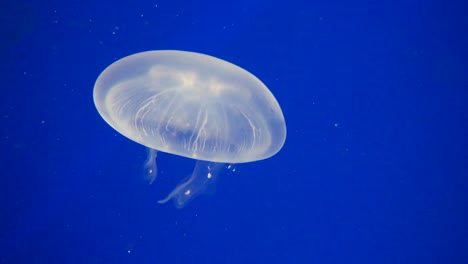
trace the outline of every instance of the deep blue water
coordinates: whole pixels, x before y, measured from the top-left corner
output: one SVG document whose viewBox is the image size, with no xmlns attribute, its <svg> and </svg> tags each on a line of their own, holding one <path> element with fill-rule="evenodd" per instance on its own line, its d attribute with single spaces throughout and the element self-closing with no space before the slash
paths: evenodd
<svg viewBox="0 0 468 264">
<path fill-rule="evenodd" d="M 249 1 L 180 1 L 174 0 L 142 1 L 46 1 L 8 0 L 0 3 L 0 148 L 0 263 L 468 263 L 468 157 L 467 152 L 468 26 L 465 1 Z M 193 168 L 193 161 L 161 153 L 158 159 L 160 174 L 153 186 L 142 180 L 141 170 L 146 154 L 145 148 L 123 137 L 108 126 L 96 111 L 92 97 L 94 82 L 102 70 L 117 59 L 141 51 L 162 49 L 188 50 L 216 56 L 245 68 L 263 81 L 275 95 L 285 115 L 288 132 L 284 148 L 272 158 L 258 162 L 236 165 L 236 171 L 220 174 L 215 193 L 197 198 L 180 211 L 170 203 L 161 205 L 156 202 L 167 194 Z"/>
</svg>

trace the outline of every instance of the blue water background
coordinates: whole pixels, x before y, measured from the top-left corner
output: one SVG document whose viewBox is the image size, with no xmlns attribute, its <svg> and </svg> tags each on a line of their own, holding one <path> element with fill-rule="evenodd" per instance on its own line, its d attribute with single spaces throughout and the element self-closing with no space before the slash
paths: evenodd
<svg viewBox="0 0 468 264">
<path fill-rule="evenodd" d="M 468 27 L 465 1 L 299 1 L 209 1 L 147 0 L 93 1 L 89 0 L 39 1 L 15 0 L 0 3 L 0 150 L 0 263 L 391 263 L 468 263 L 468 158 L 467 151 Z M 239 165 L 219 177 L 214 194 L 199 197 L 180 211 L 171 204 L 156 204 L 192 169 L 193 161 L 168 155 L 159 156 L 160 176 L 152 186 L 141 179 L 141 169 L 146 155 L 145 148 L 121 136 L 106 124 L 96 111 L 92 98 L 94 82 L 102 70 L 117 59 L 142 50 L 179 49 L 210 54 L 241 66 L 259 77 L 274 93 L 285 115 L 288 133 L 284 147 L 275 157 L 262 161 Z"/>
</svg>

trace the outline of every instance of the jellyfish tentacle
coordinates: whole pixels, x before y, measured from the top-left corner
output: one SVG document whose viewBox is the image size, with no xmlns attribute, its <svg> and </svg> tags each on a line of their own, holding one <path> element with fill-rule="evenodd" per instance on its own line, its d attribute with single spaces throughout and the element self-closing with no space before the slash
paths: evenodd
<svg viewBox="0 0 468 264">
<path fill-rule="evenodd" d="M 157 170 L 157 164 L 156 160 L 157 156 L 157 150 L 149 148 L 147 148 L 147 158 L 144 164 L 143 169 L 143 175 L 144 179 L 148 181 L 150 185 L 151 184 L 155 181 L 156 178 L 158 173 Z"/>
</svg>

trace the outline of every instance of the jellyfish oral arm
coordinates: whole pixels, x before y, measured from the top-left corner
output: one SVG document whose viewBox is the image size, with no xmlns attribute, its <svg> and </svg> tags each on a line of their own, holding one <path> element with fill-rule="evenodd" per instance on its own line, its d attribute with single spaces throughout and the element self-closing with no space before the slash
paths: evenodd
<svg viewBox="0 0 468 264">
<path fill-rule="evenodd" d="M 149 184 L 152 184 L 155 180 L 157 176 L 157 165 L 156 161 L 157 155 L 157 151 L 153 149 L 149 148 L 147 148 L 147 158 L 144 164 L 143 169 L 143 176 L 145 180 L 149 182 Z"/>
<path fill-rule="evenodd" d="M 206 188 L 206 187 L 214 182 L 219 173 L 220 169 L 224 167 L 225 163 L 220 163 L 204 161 L 197 161 L 197 162 L 193 172 L 188 179 L 184 179 L 167 197 L 163 199 L 158 201 L 158 203 L 162 204 L 167 202 L 173 198 L 174 203 L 177 208 L 182 208 L 191 200 L 195 197 L 202 193 Z"/>
</svg>

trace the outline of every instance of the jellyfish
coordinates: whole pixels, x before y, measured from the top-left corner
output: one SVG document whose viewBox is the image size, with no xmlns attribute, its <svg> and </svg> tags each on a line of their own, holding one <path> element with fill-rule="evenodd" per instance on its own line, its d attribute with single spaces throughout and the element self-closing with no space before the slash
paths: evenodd
<svg viewBox="0 0 468 264">
<path fill-rule="evenodd" d="M 286 138 L 286 124 L 281 108 L 273 94 L 257 77 L 245 70 L 229 62 L 207 55 L 193 52 L 172 50 L 157 50 L 137 53 L 123 58 L 111 64 L 99 76 L 94 86 L 93 99 L 98 112 L 109 125 L 125 137 L 146 147 L 148 155 L 143 167 L 148 181 L 153 184 L 157 176 L 157 152 L 163 152 L 197 160 L 195 167 L 191 175 L 185 179 L 158 203 L 165 203 L 172 199 L 178 208 L 184 207 L 189 201 L 202 192 L 217 176 L 226 164 L 245 163 L 266 159 L 276 154 L 282 147 Z"/>
</svg>

